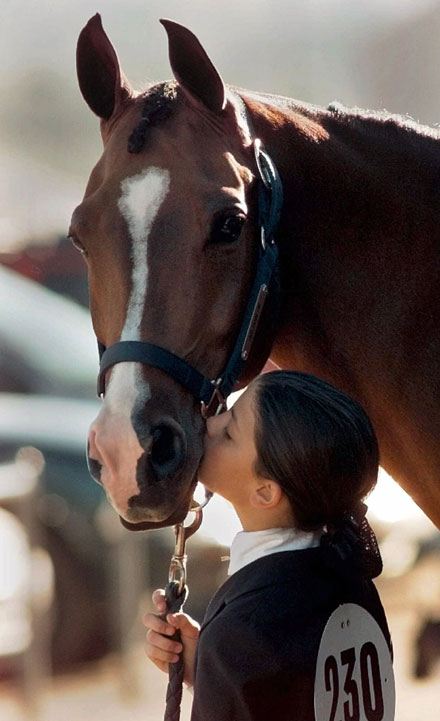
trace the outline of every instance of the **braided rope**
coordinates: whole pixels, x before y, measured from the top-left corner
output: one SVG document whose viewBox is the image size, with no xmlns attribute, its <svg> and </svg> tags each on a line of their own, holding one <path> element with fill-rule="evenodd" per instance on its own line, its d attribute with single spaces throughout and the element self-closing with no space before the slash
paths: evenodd
<svg viewBox="0 0 440 721">
<path fill-rule="evenodd" d="M 184 669 L 183 653 L 180 653 L 178 662 L 169 664 L 169 678 L 166 696 L 166 707 L 164 717 L 164 721 L 179 721 L 180 717 L 180 708 L 182 696 Z M 167 613 L 176 613 L 180 611 L 187 597 L 187 587 L 184 586 L 183 591 L 179 593 L 179 583 L 176 581 L 170 581 L 165 588 L 165 593 L 167 604 L 167 611 L 163 617 L 165 620 Z M 180 642 L 181 638 L 180 630 L 176 629 L 171 640 Z"/>
</svg>

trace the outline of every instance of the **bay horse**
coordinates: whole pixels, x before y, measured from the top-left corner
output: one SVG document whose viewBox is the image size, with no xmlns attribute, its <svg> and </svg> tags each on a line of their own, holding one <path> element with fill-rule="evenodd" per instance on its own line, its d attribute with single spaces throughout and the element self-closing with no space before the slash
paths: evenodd
<svg viewBox="0 0 440 721">
<path fill-rule="evenodd" d="M 354 396 L 368 411 L 378 435 L 382 466 L 406 489 L 434 523 L 440 526 L 440 300 L 440 132 L 388 113 L 364 111 L 333 104 L 326 109 L 285 98 L 226 86 L 195 35 L 179 24 L 164 19 L 174 80 L 135 92 L 123 74 L 114 48 L 102 27 L 100 16 L 95 14 L 80 33 L 77 50 L 79 87 L 90 108 L 100 119 L 104 151 L 90 177 L 82 203 L 74 211 L 69 235 L 88 263 L 92 322 L 103 349 L 116 344 L 151 344 L 187 363 L 205 378 L 218 380 L 234 347 L 253 285 L 262 241 L 258 218 L 261 175 L 255 139 L 261 140 L 284 188 L 284 201 L 275 238 L 278 255 L 249 356 L 234 387 L 242 387 L 261 371 L 268 357 L 280 367 L 312 372 Z M 162 367 L 130 355 L 111 360 L 101 373 L 102 408 L 89 433 L 88 452 L 90 472 L 103 486 L 126 527 L 138 530 L 173 524 L 183 519 L 190 504 L 202 448 L 204 425 L 198 400 L 188 388 Z"/>
</svg>

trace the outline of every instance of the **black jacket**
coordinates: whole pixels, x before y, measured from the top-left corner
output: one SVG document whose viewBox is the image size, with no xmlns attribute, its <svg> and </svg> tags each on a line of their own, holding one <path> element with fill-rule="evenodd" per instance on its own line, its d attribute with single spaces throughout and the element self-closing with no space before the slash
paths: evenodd
<svg viewBox="0 0 440 721">
<path fill-rule="evenodd" d="M 321 636 L 330 615 L 342 603 L 356 603 L 371 613 L 380 626 L 391 649 L 391 641 L 383 608 L 373 582 L 359 578 L 344 580 L 324 566 L 320 547 L 306 550 L 279 552 L 252 562 L 231 576 L 219 589 L 209 604 L 201 628 L 195 664 L 194 698 L 191 721 L 314 721 L 313 699 L 315 667 Z"/>
</svg>

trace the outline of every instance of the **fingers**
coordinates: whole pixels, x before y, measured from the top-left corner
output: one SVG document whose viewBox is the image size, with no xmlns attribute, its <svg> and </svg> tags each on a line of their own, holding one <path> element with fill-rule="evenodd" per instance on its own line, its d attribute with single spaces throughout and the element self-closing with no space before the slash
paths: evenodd
<svg viewBox="0 0 440 721">
<path fill-rule="evenodd" d="M 197 622 L 185 613 L 180 612 L 176 614 L 168 614 L 166 618 L 168 624 L 175 629 L 179 629 L 183 638 L 197 639 L 201 628 Z"/>
<path fill-rule="evenodd" d="M 163 664 L 174 663 L 178 661 L 179 655 L 183 649 L 182 644 L 169 638 L 175 633 L 175 627 L 165 621 L 157 615 L 149 613 L 144 616 L 143 623 L 148 629 L 146 640 L 145 650 L 148 657 L 159 666 L 163 668 Z"/>
<path fill-rule="evenodd" d="M 145 648 L 146 653 L 149 658 L 156 663 L 160 662 L 165 663 L 176 663 L 179 659 L 179 654 L 182 652 L 183 648 L 182 644 L 165 637 L 159 633 L 150 629 L 147 634 Z"/>
<path fill-rule="evenodd" d="M 175 663 L 179 660 L 179 656 L 182 652 L 185 660 L 185 667 L 192 668 L 194 664 L 194 656 L 200 629 L 199 624 L 189 616 L 183 613 L 166 614 L 167 608 L 165 593 L 163 589 L 157 589 L 153 594 L 152 599 L 157 613 L 147 613 L 143 618 L 143 622 L 147 629 L 145 651 L 147 656 L 157 667 L 166 672 L 170 663 Z M 172 638 L 178 628 L 180 632 L 182 643 Z M 191 658 L 189 664 L 187 658 Z"/>
<path fill-rule="evenodd" d="M 151 613 L 147 613 L 143 618 L 143 624 L 150 630 L 166 636 L 171 636 L 175 633 L 176 626 L 173 625 L 164 620 L 160 616 Z"/>
<path fill-rule="evenodd" d="M 158 589 L 153 592 L 152 597 L 153 602 L 157 610 L 161 614 L 165 614 L 167 610 L 167 604 L 164 589 Z"/>
<path fill-rule="evenodd" d="M 156 614 L 148 613 L 143 617 L 143 623 L 148 629 L 146 636 L 145 650 L 147 657 L 157 665 L 162 671 L 167 671 L 169 663 L 176 663 L 179 659 L 179 655 L 183 649 L 183 645 L 177 641 L 170 638 L 175 632 L 176 628 Z"/>
</svg>

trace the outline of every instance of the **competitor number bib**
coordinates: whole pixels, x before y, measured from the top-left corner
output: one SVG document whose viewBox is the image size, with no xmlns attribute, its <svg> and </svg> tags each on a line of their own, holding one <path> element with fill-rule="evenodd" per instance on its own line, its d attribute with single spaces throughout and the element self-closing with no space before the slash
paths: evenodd
<svg viewBox="0 0 440 721">
<path fill-rule="evenodd" d="M 314 690 L 315 721 L 393 721 L 395 708 L 395 694 L 394 677 L 390 652 L 382 631 L 373 617 L 363 608 L 355 604 L 347 603 L 338 607 L 329 618 L 321 638 L 317 661 Z"/>
</svg>

